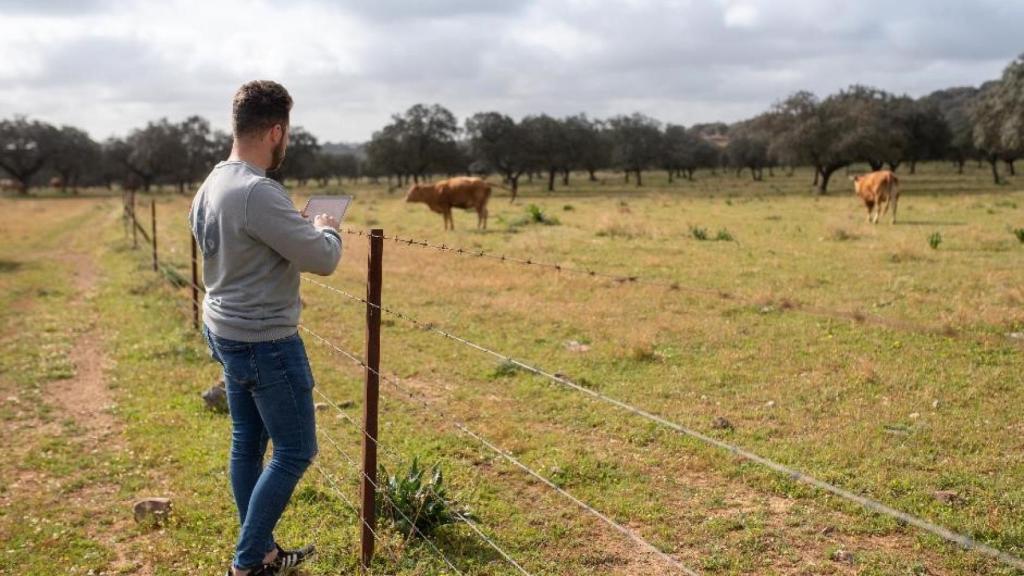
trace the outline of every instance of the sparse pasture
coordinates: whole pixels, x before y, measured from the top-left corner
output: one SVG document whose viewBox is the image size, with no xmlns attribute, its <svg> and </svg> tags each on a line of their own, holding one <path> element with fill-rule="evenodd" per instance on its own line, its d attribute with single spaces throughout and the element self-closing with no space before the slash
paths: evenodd
<svg viewBox="0 0 1024 576">
<path fill-rule="evenodd" d="M 441 218 L 380 185 L 360 184 L 296 190 L 296 205 L 306 194 L 343 191 L 357 197 L 344 226 L 514 257 L 638 277 L 641 281 L 623 282 L 391 242 L 384 244 L 384 305 L 659 415 L 1022 557 L 1024 553 L 1024 264 L 1024 193 L 1020 178 L 997 188 L 980 167 L 962 176 L 936 163 L 903 175 L 899 221 L 871 226 L 846 180 L 836 180 L 828 196 L 812 195 L 809 170 L 766 177 L 764 182 L 709 173 L 669 185 L 663 174 L 651 173 L 639 189 L 611 173 L 592 183 L 581 174 L 553 194 L 528 183 L 514 205 L 502 193 L 491 199 L 489 230 L 474 230 L 475 214 L 455 213 L 456 231 L 443 233 Z M 120 199 L 97 192 L 81 198 L 0 199 L 0 418 L 7 456 L 0 465 L 0 573 L 45 575 L 54 558 L 63 558 L 76 574 L 214 574 L 226 564 L 236 532 L 225 470 L 230 423 L 204 410 L 198 395 L 219 372 L 187 320 L 187 290 L 174 288 L 150 270 L 146 250 L 133 251 L 120 220 Z M 547 477 L 701 574 L 1010 575 L 1019 572 L 705 445 L 386 315 L 381 367 L 450 416 L 465 422 Z M 532 574 L 672 574 L 645 551 L 384 384 L 382 388 L 381 459 L 390 472 L 403 469 L 412 458 L 442 466 L 453 493 L 474 511 L 481 527 Z M 357 520 L 331 484 L 311 468 L 276 536 L 288 545 L 313 535 L 322 553 L 309 574 L 356 573 Z M 324 288 L 303 283 L 303 323 L 347 351 L 362 351 L 365 309 Z M 319 389 L 357 421 L 361 414 L 361 370 L 311 338 L 305 338 Z M 513 574 L 514 570 L 463 526 L 441 529 L 434 542 L 466 574 Z M 156 194 L 161 258 L 185 275 L 189 263 L 186 196 Z M 431 548 L 383 530 L 378 574 L 447 574 Z M 346 234 L 343 264 L 326 283 L 356 294 L 364 291 L 367 239 Z M 142 495 L 170 495 L 176 511 L 165 527 L 138 527 L 130 521 L 130 502 Z M 321 441 L 319 463 L 354 502 L 358 475 L 332 443 Z M 320 427 L 355 459 L 361 435 L 331 408 L 318 413 Z M 91 378 L 108 396 L 66 401 L 76 386 Z"/>
</svg>

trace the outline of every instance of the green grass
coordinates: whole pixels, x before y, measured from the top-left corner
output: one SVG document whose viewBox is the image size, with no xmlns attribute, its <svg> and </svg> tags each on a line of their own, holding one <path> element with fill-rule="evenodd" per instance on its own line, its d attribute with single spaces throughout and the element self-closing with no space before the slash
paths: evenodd
<svg viewBox="0 0 1024 576">
<path fill-rule="evenodd" d="M 457 231 L 444 233 L 438 216 L 369 184 L 355 187 L 350 226 L 380 225 L 388 234 L 640 277 L 660 284 L 622 283 L 393 244 L 385 245 L 384 304 L 495 349 L 568 376 L 595 389 L 1022 556 L 1024 551 L 1024 465 L 1019 457 L 1023 367 L 1020 343 L 1006 335 L 1024 329 L 1021 245 L 1005 231 L 1020 223 L 1024 192 L 1013 186 L 993 188 L 980 170 L 959 179 L 943 166 L 926 166 L 905 177 L 899 224 L 871 226 L 848 189 L 815 198 L 805 172 L 755 183 L 720 175 L 669 185 L 653 174 L 639 191 L 612 175 L 599 185 L 580 180 L 552 195 L 528 184 L 519 203 L 492 198 L 490 222 L 516 222 L 530 203 L 543 215 L 558 213 L 560 225 L 474 230 L 475 214 L 456 213 Z M 384 326 L 383 365 L 447 414 L 461 419 L 563 487 L 704 573 L 1013 574 L 1006 568 L 717 451 L 393 318 Z M 133 460 L 120 491 L 132 497 L 157 489 L 176 498 L 176 518 L 163 532 L 138 535 L 161 573 L 213 573 L 226 561 L 236 529 L 226 481 L 227 420 L 204 411 L 198 395 L 218 373 L 182 311 L 188 291 L 174 288 L 149 269 L 146 252 L 126 249 L 122 230 L 109 222 L 105 232 L 88 236 L 104 269 L 103 287 L 92 307 L 115 365 L 110 371 Z M 450 492 L 473 509 L 483 527 L 533 573 L 658 573 L 631 544 L 386 386 L 381 421 L 384 465 L 396 470 L 413 457 L 443 465 Z M 356 518 L 327 483 L 311 469 L 278 533 L 287 544 L 314 528 L 323 553 L 312 574 L 331 574 L 356 567 Z M 0 274 L 39 314 L 5 318 L 7 329 L 64 347 L 69 337 L 47 332 L 42 311 L 70 302 L 67 290 L 40 297 L 43 264 L 0 253 Z M 350 351 L 361 351 L 364 310 L 316 286 L 304 285 L 304 323 Z M 356 401 L 345 413 L 359 419 L 360 370 L 307 337 L 318 388 L 338 401 Z M 6 357 L 5 387 L 24 387 L 67 375 L 59 351 L 27 345 Z M 187 278 L 186 198 L 160 196 L 158 221 L 162 261 Z M 437 541 L 461 569 L 474 574 L 513 573 L 464 528 L 440 528 Z M 438 574 L 444 566 L 429 550 L 392 534 L 380 550 L 381 573 Z M 94 477 L 67 464 L 76 439 L 71 429 L 54 438 L 30 438 L 41 450 L 23 464 L 88 485 Z M 330 283 L 359 294 L 365 281 L 366 238 L 347 235 L 344 262 Z M 355 501 L 357 477 L 340 454 L 322 441 L 320 461 Z M 318 413 L 320 426 L 355 458 L 360 436 L 330 410 Z M 699 242 L 691 233 L 692 222 L 740 241 Z M 962 498 L 955 506 L 940 504 L 931 493 L 955 489 Z M 90 549 L 69 542 L 49 545 L 82 557 Z M 921 239 L 941 230 L 942 248 L 933 251 Z M 853 553 L 853 568 L 833 559 L 839 549 Z M 711 430 L 719 415 L 735 425 L 732 431 Z M 30 347 L 45 361 L 17 363 Z M 43 516 L 53 521 L 73 514 L 59 509 Z M 572 340 L 588 343 L 587 353 L 570 350 Z M 119 457 L 99 454 L 98 467 Z"/>
</svg>

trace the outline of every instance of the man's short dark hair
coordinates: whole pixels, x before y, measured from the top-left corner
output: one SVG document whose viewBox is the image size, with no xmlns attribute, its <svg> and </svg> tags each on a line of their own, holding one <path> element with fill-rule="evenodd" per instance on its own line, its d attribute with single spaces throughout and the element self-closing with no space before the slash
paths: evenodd
<svg viewBox="0 0 1024 576">
<path fill-rule="evenodd" d="M 242 85 L 235 94 L 233 101 L 233 129 L 235 137 L 249 136 L 269 129 L 276 124 L 287 125 L 293 101 L 287 90 L 279 83 L 267 80 L 255 80 Z"/>
</svg>

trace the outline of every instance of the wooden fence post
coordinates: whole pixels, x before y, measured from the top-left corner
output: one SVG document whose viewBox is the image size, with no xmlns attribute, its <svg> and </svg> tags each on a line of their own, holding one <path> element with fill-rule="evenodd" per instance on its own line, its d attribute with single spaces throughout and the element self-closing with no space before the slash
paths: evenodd
<svg viewBox="0 0 1024 576">
<path fill-rule="evenodd" d="M 156 256 L 156 198 L 153 198 L 149 203 L 149 218 L 152 225 L 153 239 L 153 272 L 158 272 L 161 268 L 157 265 Z"/>
<path fill-rule="evenodd" d="M 191 274 L 193 322 L 193 326 L 197 331 L 199 328 L 199 309 L 198 266 L 197 245 L 195 237 L 190 231 L 191 249 Z"/>
<path fill-rule="evenodd" d="M 362 441 L 363 471 L 361 494 L 362 498 L 361 519 L 361 562 L 364 572 L 369 570 L 374 554 L 374 535 L 373 528 L 376 524 L 376 514 L 375 505 L 377 461 L 380 346 L 382 267 L 383 243 L 384 234 L 382 229 L 373 229 L 370 234 L 369 247 L 367 285 L 366 330 L 366 353 L 364 423 L 364 433 Z"/>
<path fill-rule="evenodd" d="M 137 234 L 138 234 L 137 230 L 138 226 L 136 215 L 136 204 L 135 191 L 130 191 L 130 212 L 132 223 L 132 234 L 133 250 L 138 248 Z"/>
<path fill-rule="evenodd" d="M 125 240 L 127 241 L 129 230 L 128 205 L 128 199 L 127 192 L 123 188 L 121 192 L 122 202 L 122 221 L 124 225 L 124 230 Z"/>
</svg>

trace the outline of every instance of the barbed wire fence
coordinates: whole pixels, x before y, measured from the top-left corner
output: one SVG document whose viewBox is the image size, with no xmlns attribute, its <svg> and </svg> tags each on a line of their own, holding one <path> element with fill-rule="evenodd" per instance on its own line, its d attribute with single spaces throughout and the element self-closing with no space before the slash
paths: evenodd
<svg viewBox="0 0 1024 576">
<path fill-rule="evenodd" d="M 337 474 L 315 459 L 314 469 L 324 481 L 329 491 L 348 507 L 358 519 L 362 535 L 360 564 L 365 573 L 373 574 L 374 542 L 390 542 L 382 537 L 381 528 L 376 521 L 375 499 L 379 496 L 389 502 L 392 510 L 408 524 L 409 530 L 406 539 L 414 535 L 454 574 L 464 574 L 450 557 L 417 524 L 381 486 L 377 477 L 376 453 L 379 446 L 399 461 L 404 460 L 401 454 L 380 442 L 374 425 L 372 430 L 368 429 L 367 422 L 358 423 L 342 409 L 340 403 L 316 386 L 313 391 L 329 407 L 336 411 L 344 422 L 358 431 L 362 438 L 364 456 L 362 466 L 324 426 L 318 426 L 318 435 L 331 454 L 339 455 L 343 461 L 341 468 L 354 471 L 361 483 L 361 504 L 347 496 Z M 133 248 L 139 249 L 139 235 L 150 250 L 153 271 L 160 273 L 176 288 L 188 288 L 191 294 L 191 318 L 195 329 L 199 327 L 200 294 L 206 293 L 199 277 L 200 259 L 195 239 L 190 234 L 191 279 L 185 279 L 171 267 L 159 261 L 156 200 L 150 200 L 148 233 L 136 210 L 137 202 L 134 192 L 127 192 L 123 197 L 123 216 L 126 236 L 131 235 Z M 519 573 L 528 576 L 534 576 L 491 536 L 472 520 L 461 514 L 454 514 L 460 524 L 466 526 L 473 535 Z M 354 354 L 332 344 L 334 351 L 359 364 L 366 372 L 369 380 L 381 378 L 381 372 Z M 367 307 L 368 320 L 371 316 L 377 316 L 376 329 L 379 337 L 379 307 Z M 376 405 L 370 417 L 376 420 Z M 307 326 L 301 325 L 302 330 L 313 333 Z M 372 454 L 371 462 L 366 461 L 367 454 Z M 379 296 L 379 283 L 375 290 Z"/>
<path fill-rule="evenodd" d="M 967 550 L 972 550 L 1024 571 L 1024 560 L 965 535 L 823 480 L 734 444 L 723 441 L 643 408 L 584 386 L 557 372 L 509 355 L 380 303 L 380 260 L 385 240 L 400 246 L 428 248 L 443 253 L 479 258 L 614 281 L 621 284 L 642 284 L 708 295 L 727 300 L 736 299 L 735 295 L 711 288 L 695 287 L 643 276 L 617 274 L 585 267 L 570 266 L 478 250 L 470 250 L 427 241 L 386 235 L 379 229 L 367 231 L 342 229 L 346 235 L 369 238 L 367 299 L 303 274 L 304 281 L 366 307 L 368 328 L 366 358 L 347 350 L 305 325 L 298 326 L 302 331 L 364 371 L 367 381 L 365 406 L 372 404 L 372 427 L 368 421 L 370 410 L 365 410 L 362 426 L 344 412 L 336 401 L 319 389 L 313 389 L 346 423 L 359 431 L 363 444 L 364 458 L 362 468 L 326 430 L 320 434 L 359 476 L 363 501 L 361 507 L 345 496 L 333 475 L 316 462 L 316 469 L 332 489 L 359 516 L 363 539 L 362 567 L 369 573 L 372 568 L 372 539 L 380 539 L 373 508 L 375 494 L 382 492 L 376 478 L 376 456 L 378 447 L 397 459 L 402 457 L 397 451 L 380 442 L 376 424 L 376 386 L 381 380 L 432 418 L 513 466 L 630 540 L 644 553 L 654 556 L 674 571 L 693 576 L 696 572 L 646 540 L 638 533 L 573 495 L 518 459 L 511 453 L 438 406 L 436 402 L 402 384 L 396 376 L 383 374 L 379 364 L 380 317 L 384 314 L 401 320 L 424 331 L 510 364 L 542 378 L 707 445 L 727 452 L 797 482 L 803 483 L 861 506 L 869 511 L 917 528 Z M 148 234 L 136 216 L 134 192 L 124 196 L 126 234 L 130 228 L 134 247 L 138 246 L 137 235 L 141 234 L 152 249 L 153 271 L 162 271 L 177 287 L 189 287 L 192 298 L 191 314 L 194 327 L 199 328 L 200 294 L 204 292 L 198 273 L 199 261 L 195 239 L 191 240 L 191 280 L 176 279 L 158 261 L 155 202 L 151 203 L 151 230 Z M 457 519 L 520 574 L 531 574 L 476 523 L 460 515 Z M 807 313 L 863 321 L 870 317 L 807 306 L 797 308 Z M 435 543 L 423 533 L 417 533 L 426 545 L 455 573 L 463 574 Z M 951 335 L 946 331 L 875 317 L 881 325 Z M 372 466 L 368 467 L 367 452 L 372 452 Z M 369 555 L 365 539 L 371 539 Z M 376 348 L 370 343 L 376 336 Z"/>
<path fill-rule="evenodd" d="M 392 235 L 384 238 L 397 246 L 422 248 L 455 255 L 535 268 L 571 275 L 609 281 L 621 285 L 639 285 L 692 294 L 728 302 L 733 302 L 768 311 L 792 311 L 821 318 L 866 323 L 897 330 L 950 337 L 962 337 L 962 333 L 948 325 L 932 325 L 868 313 L 860 309 L 842 310 L 786 298 L 764 301 L 724 289 L 693 285 L 638 273 L 627 273 L 611 272 L 594 267 L 558 263 L 536 258 L 529 258 L 474 248 L 467 248 L 410 237 Z M 342 228 L 343 233 L 354 236 L 366 236 L 365 230 Z"/>
</svg>

